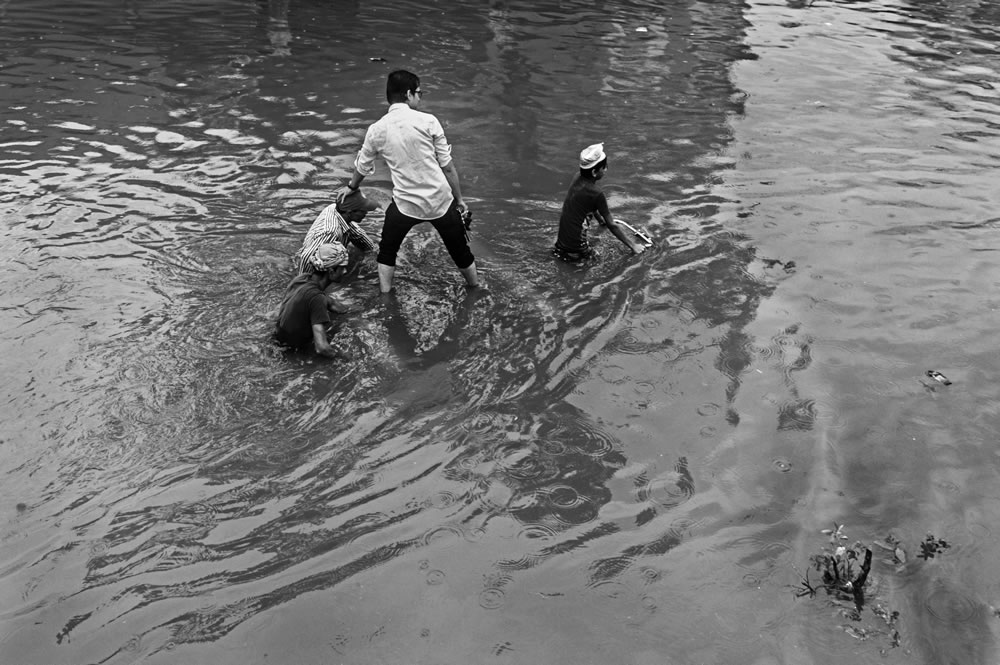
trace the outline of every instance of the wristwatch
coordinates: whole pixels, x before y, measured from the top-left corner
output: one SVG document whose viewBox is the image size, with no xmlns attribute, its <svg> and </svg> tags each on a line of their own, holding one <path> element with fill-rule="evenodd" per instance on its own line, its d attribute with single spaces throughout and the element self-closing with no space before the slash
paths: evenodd
<svg viewBox="0 0 1000 665">
<path fill-rule="evenodd" d="M 348 185 L 347 183 L 347 188 L 352 191 L 357 191 L 360 187 L 360 185 L 356 186 L 352 186 L 349 181 Z"/>
</svg>

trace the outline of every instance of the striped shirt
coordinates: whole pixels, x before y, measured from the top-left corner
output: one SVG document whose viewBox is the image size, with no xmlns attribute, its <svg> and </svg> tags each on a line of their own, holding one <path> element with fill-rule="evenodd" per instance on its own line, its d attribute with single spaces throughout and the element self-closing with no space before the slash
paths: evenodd
<svg viewBox="0 0 1000 665">
<path fill-rule="evenodd" d="M 346 245 L 348 228 L 346 222 L 336 209 L 336 204 L 330 204 L 320 213 L 308 231 L 301 248 L 294 258 L 298 273 L 306 272 L 308 267 L 308 260 L 321 244 L 336 242 Z"/>
</svg>

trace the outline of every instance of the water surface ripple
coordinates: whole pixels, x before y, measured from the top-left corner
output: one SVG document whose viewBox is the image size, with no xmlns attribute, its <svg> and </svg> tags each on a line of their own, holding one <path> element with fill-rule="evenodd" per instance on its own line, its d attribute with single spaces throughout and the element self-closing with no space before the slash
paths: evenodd
<svg viewBox="0 0 1000 665">
<path fill-rule="evenodd" d="M 919 3 L 898 1 L 611 2 L 320 3 L 295 0 L 128 3 L 0 2 L 0 346 L 0 474 L 0 661 L 15 663 L 480 663 L 688 663 L 995 662 L 997 593 L 997 357 L 991 345 L 1000 275 L 992 258 L 1000 199 L 995 183 L 1000 137 L 999 9 L 986 2 Z M 367 126 L 384 112 L 384 75 L 399 66 L 420 73 L 427 106 L 445 126 L 475 216 L 472 243 L 488 289 L 467 293 L 433 233 L 417 229 L 401 253 L 395 298 L 381 300 L 370 255 L 338 290 L 352 306 L 336 336 L 354 359 L 336 362 L 278 352 L 268 337 L 303 232 L 346 178 Z M 597 234 L 598 259 L 582 267 L 557 263 L 547 254 L 579 149 L 604 140 L 611 168 L 603 184 L 615 215 L 651 232 L 657 243 L 640 258 L 629 257 L 609 234 Z M 894 539 L 910 553 L 905 563 L 879 551 L 863 608 L 836 596 L 793 594 L 833 522 L 864 543 Z M 383 169 L 365 181 L 367 194 L 386 206 L 392 186 Z M 951 544 L 927 557 L 928 536 Z M 377 236 L 381 212 L 362 223 Z"/>
</svg>

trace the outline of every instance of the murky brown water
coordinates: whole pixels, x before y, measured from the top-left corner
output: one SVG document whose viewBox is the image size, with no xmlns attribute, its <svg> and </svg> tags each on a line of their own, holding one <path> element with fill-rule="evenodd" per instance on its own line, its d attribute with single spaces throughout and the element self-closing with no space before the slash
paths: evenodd
<svg viewBox="0 0 1000 665">
<path fill-rule="evenodd" d="M 1000 594 L 1000 390 L 995 349 L 1000 142 L 999 4 L 971 0 L 935 2 L 456 2 L 155 2 L 0 1 L 0 349 L 0 663 L 568 663 L 996 663 Z M 489 289 L 469 296 L 433 234 L 412 235 L 401 258 L 395 302 L 382 302 L 371 257 L 342 290 L 355 309 L 343 319 L 342 342 L 357 358 L 347 363 L 278 355 L 267 342 L 272 318 L 304 231 L 344 180 L 367 125 L 384 113 L 384 76 L 396 66 L 415 70 L 448 134 L 476 220 L 473 243 Z M 656 247 L 636 260 L 604 236 L 599 263 L 581 268 L 554 263 L 547 253 L 579 148 L 605 140 L 612 168 L 605 183 L 614 212 L 656 235 Z M 853 540 L 901 543 L 907 562 L 878 547 L 863 611 L 827 592 L 798 597 L 795 590 L 834 521 Z M 382 171 L 365 182 L 370 195 L 388 201 L 388 178 Z M 929 552 L 927 534 L 949 545 Z"/>
</svg>

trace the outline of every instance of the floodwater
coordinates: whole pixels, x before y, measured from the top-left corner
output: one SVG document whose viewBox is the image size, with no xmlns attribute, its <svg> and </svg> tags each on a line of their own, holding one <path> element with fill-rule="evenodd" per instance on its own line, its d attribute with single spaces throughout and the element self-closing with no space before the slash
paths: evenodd
<svg viewBox="0 0 1000 665">
<path fill-rule="evenodd" d="M 1000 222 L 1000 5 L 985 0 L 481 2 L 0 0 L 0 410 L 0 662 L 7 664 L 606 664 L 997 663 L 1000 632 L 1000 355 L 995 348 Z M 384 76 L 397 66 L 415 71 L 449 137 L 475 219 L 472 242 L 488 288 L 468 293 L 432 231 L 414 232 L 401 255 L 395 298 L 381 300 L 371 256 L 338 290 L 353 305 L 336 336 L 353 361 L 280 355 L 268 340 L 273 315 L 306 228 L 346 178 L 366 127 L 384 112 Z M 646 254 L 632 258 L 607 234 L 599 237 L 600 259 L 584 267 L 556 263 L 547 253 L 579 149 L 605 140 L 611 210 L 657 239 Z M 810 559 L 856 540 L 875 554 L 863 604 L 826 589 Z M 365 181 L 365 191 L 385 205 L 391 188 L 384 169 Z M 379 213 L 362 223 L 377 236 Z"/>
</svg>

